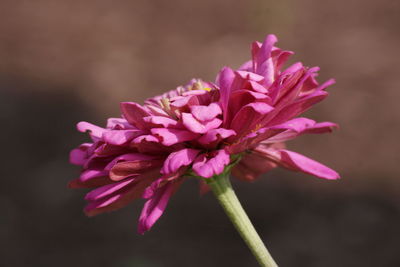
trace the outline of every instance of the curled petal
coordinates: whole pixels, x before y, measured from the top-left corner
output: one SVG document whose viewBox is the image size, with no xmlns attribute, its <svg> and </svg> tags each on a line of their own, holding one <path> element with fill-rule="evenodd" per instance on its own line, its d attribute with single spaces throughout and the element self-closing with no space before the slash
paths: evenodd
<svg viewBox="0 0 400 267">
<path fill-rule="evenodd" d="M 217 143 L 222 140 L 232 136 L 236 135 L 235 131 L 233 130 L 221 128 L 216 128 L 218 129 L 213 129 L 204 134 L 203 136 L 198 139 L 198 142 L 203 145 L 208 145 L 213 143 Z"/>
<path fill-rule="evenodd" d="M 146 124 L 143 119 L 143 118 L 151 115 L 145 108 L 138 104 L 133 102 L 122 102 L 120 105 L 122 113 L 126 120 L 131 124 L 135 126 L 140 129 L 147 129 L 148 126 Z"/>
<path fill-rule="evenodd" d="M 117 164 L 120 161 L 135 161 L 137 160 L 142 161 L 151 160 L 155 158 L 154 156 L 138 153 L 128 153 L 119 156 L 115 158 L 109 163 L 106 165 L 104 169 L 108 171 L 112 169 L 116 163 Z"/>
<path fill-rule="evenodd" d="M 107 143 L 114 145 L 122 145 L 130 141 L 134 138 L 144 133 L 140 130 L 110 130 L 103 133 L 103 140 Z"/>
<path fill-rule="evenodd" d="M 74 149 L 70 152 L 70 156 L 69 159 L 70 159 L 70 163 L 76 165 L 83 165 L 86 161 L 88 157 L 87 149 L 93 144 L 85 143 L 83 144 L 81 144 L 78 148 Z"/>
<path fill-rule="evenodd" d="M 188 113 L 182 113 L 182 122 L 185 127 L 189 130 L 194 133 L 199 133 L 199 134 L 208 132 L 209 130 L 214 129 L 220 126 L 222 122 L 219 118 L 215 118 L 209 121 L 203 122 L 198 121 L 192 114 Z"/>
<path fill-rule="evenodd" d="M 130 178 L 124 180 L 120 182 L 114 183 L 97 188 L 91 191 L 85 196 L 85 200 L 91 201 L 95 201 L 105 197 L 109 196 L 128 185 L 132 183 L 135 179 L 136 178 Z"/>
<path fill-rule="evenodd" d="M 137 176 L 141 175 L 142 179 L 159 175 L 159 169 L 162 165 L 162 160 L 136 160 L 134 161 L 128 161 L 120 162 L 114 165 L 110 171 L 109 175 L 111 180 L 115 181 L 119 181 L 131 176 Z"/>
<path fill-rule="evenodd" d="M 256 103 L 251 103 L 241 108 L 235 116 L 233 120 L 230 128 L 232 129 L 240 136 L 245 133 L 248 133 L 252 131 L 256 130 L 257 125 L 262 119 L 264 115 L 274 110 L 273 107 L 265 103 L 259 102 L 254 102 Z"/>
<path fill-rule="evenodd" d="M 192 115 L 198 120 L 202 122 L 211 120 L 222 113 L 222 111 L 220 107 L 217 103 L 211 103 L 210 105 L 206 106 L 199 105 L 195 105 L 190 107 Z"/>
<path fill-rule="evenodd" d="M 147 117 L 144 117 L 143 120 L 148 123 L 153 127 L 165 127 L 165 128 L 177 126 L 178 122 L 177 121 L 167 117 L 161 116 L 151 116 Z"/>
<path fill-rule="evenodd" d="M 100 139 L 105 131 L 107 130 L 105 129 L 90 123 L 82 121 L 77 124 L 77 127 L 78 131 L 83 132 L 89 132 L 90 135 L 94 141 L 96 141 Z"/>
<path fill-rule="evenodd" d="M 192 149 L 186 148 L 179 151 L 171 153 L 166 159 L 162 168 L 161 171 L 162 174 L 169 174 L 173 173 L 177 171 L 183 166 L 187 166 L 191 164 L 193 162 L 200 151 L 195 149 Z"/>
<path fill-rule="evenodd" d="M 132 128 L 132 125 L 129 124 L 126 119 L 120 118 L 110 118 L 108 119 L 107 120 L 107 129 L 127 129 Z"/>
<path fill-rule="evenodd" d="M 280 129 L 284 131 L 277 134 L 265 141 L 267 143 L 271 143 L 282 142 L 290 140 L 294 138 L 303 134 L 319 134 L 324 133 L 331 132 L 339 126 L 335 123 L 329 122 L 325 122 L 317 123 L 313 120 L 305 118 L 296 118 L 279 125 L 270 128 L 276 130 Z"/>
<path fill-rule="evenodd" d="M 147 187 L 152 181 L 152 179 L 139 179 L 139 177 L 129 183 L 115 191 L 111 193 L 112 189 L 109 189 L 108 193 L 104 193 L 108 191 L 105 189 L 102 197 L 90 202 L 85 208 L 85 212 L 87 216 L 94 216 L 101 213 L 113 211 L 121 208 L 125 206 L 134 200 L 140 198 L 143 193 L 145 187 Z"/>
<path fill-rule="evenodd" d="M 219 85 L 220 93 L 220 100 L 219 102 L 222 108 L 224 119 L 223 117 L 223 122 L 226 123 L 227 119 L 227 113 L 229 100 L 232 89 L 231 87 L 234 79 L 235 78 L 235 74 L 233 70 L 228 67 L 224 67 L 219 73 L 217 79 L 217 84 Z"/>
<path fill-rule="evenodd" d="M 225 166 L 229 164 L 230 162 L 230 157 L 228 153 L 223 149 L 217 151 L 215 156 L 210 158 L 209 158 L 204 154 L 202 154 L 196 158 L 195 162 L 193 164 L 193 169 L 195 173 L 202 177 L 207 178 L 209 178 L 215 175 L 217 175 L 221 174 L 224 170 Z"/>
<path fill-rule="evenodd" d="M 153 135 L 158 135 L 161 139 L 161 143 L 166 146 L 170 146 L 179 143 L 196 139 L 199 135 L 196 133 L 185 130 L 172 129 L 164 128 L 155 128 L 151 129 L 151 131 Z"/>
<path fill-rule="evenodd" d="M 141 234 L 143 234 L 150 229 L 163 213 L 166 207 L 171 196 L 181 184 L 180 182 L 171 182 L 166 184 L 162 187 L 157 190 L 153 196 L 153 197 L 147 200 L 144 206 L 139 219 L 138 232 Z"/>
<path fill-rule="evenodd" d="M 277 37 L 276 36 L 271 34 L 267 36 L 259 50 L 255 59 L 256 59 L 255 71 L 256 73 L 265 77 L 265 82 L 266 86 L 268 86 L 272 84 L 274 80 L 275 74 L 274 64 L 271 55 L 272 49 L 274 45 L 277 41 Z"/>
<path fill-rule="evenodd" d="M 272 119 L 268 122 L 268 125 L 277 125 L 282 123 L 293 118 L 309 109 L 310 108 L 317 103 L 321 101 L 327 97 L 328 93 L 324 91 L 316 91 L 316 92 L 296 101 L 291 104 L 288 105 L 279 111 L 279 113 Z"/>
</svg>

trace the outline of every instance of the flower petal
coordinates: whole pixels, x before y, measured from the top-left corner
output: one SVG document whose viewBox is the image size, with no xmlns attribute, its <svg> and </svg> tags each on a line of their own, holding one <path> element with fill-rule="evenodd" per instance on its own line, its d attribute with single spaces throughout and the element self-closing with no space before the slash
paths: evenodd
<svg viewBox="0 0 400 267">
<path fill-rule="evenodd" d="M 204 145 L 208 145 L 216 142 L 217 143 L 226 138 L 236 135 L 235 131 L 233 130 L 221 128 L 216 128 L 218 129 L 212 129 L 207 132 L 201 137 L 197 140 L 200 144 Z"/>
<path fill-rule="evenodd" d="M 179 151 L 171 153 L 167 158 L 165 161 L 163 166 L 160 172 L 165 175 L 169 174 L 174 173 L 180 168 L 183 166 L 187 166 L 191 164 L 193 162 L 200 151 L 195 149 L 192 149 L 186 148 Z"/>
<path fill-rule="evenodd" d="M 274 110 L 274 108 L 266 103 L 258 102 L 248 104 L 240 109 L 235 116 L 232 121 L 230 129 L 231 128 L 237 133 L 238 137 L 242 136 L 242 135 L 256 130 L 257 125 L 262 119 L 264 115 Z"/>
<path fill-rule="evenodd" d="M 167 117 L 161 116 L 150 116 L 148 117 L 144 117 L 143 120 L 149 124 L 152 126 L 150 127 L 165 127 L 165 128 L 177 126 L 178 122 L 175 120 Z"/>
<path fill-rule="evenodd" d="M 134 138 L 144 133 L 140 130 L 110 130 L 103 133 L 103 140 L 107 143 L 114 145 L 122 145 L 130 141 Z"/>
<path fill-rule="evenodd" d="M 220 107 L 217 103 L 211 103 L 211 104 L 207 106 L 199 105 L 194 105 L 190 107 L 191 112 L 194 117 L 201 122 L 208 121 L 215 118 L 217 116 L 223 113 Z"/>
<path fill-rule="evenodd" d="M 267 36 L 259 50 L 256 57 L 255 68 L 256 66 L 255 71 L 256 73 L 265 77 L 265 86 L 269 86 L 273 83 L 275 74 L 274 65 L 271 55 L 272 49 L 274 45 L 277 41 L 277 37 L 271 34 Z"/>
<path fill-rule="evenodd" d="M 171 182 L 166 184 L 162 187 L 158 189 L 153 196 L 153 197 L 146 201 L 142 211 L 139 219 L 138 232 L 139 234 L 143 234 L 150 229 L 163 213 L 168 203 L 169 199 L 174 192 L 178 188 L 181 183 L 177 182 Z"/>
<path fill-rule="evenodd" d="M 205 154 L 202 154 L 196 158 L 195 162 L 193 164 L 193 169 L 195 173 L 202 177 L 207 178 L 209 178 L 215 175 L 217 175 L 221 174 L 224 170 L 225 166 L 229 164 L 230 162 L 230 157 L 228 153 L 223 149 L 217 151 L 215 156 L 209 159 L 207 157 Z"/>
<path fill-rule="evenodd" d="M 141 175 L 142 176 L 154 176 L 154 173 L 156 174 L 155 176 L 159 176 L 159 167 L 161 167 L 163 162 L 162 160 L 136 160 L 134 161 L 128 161 L 120 162 L 114 165 L 110 171 L 109 175 L 111 180 L 115 181 L 119 181 L 128 177 Z"/>
<path fill-rule="evenodd" d="M 188 113 L 182 113 L 182 122 L 185 127 L 189 130 L 194 133 L 205 133 L 212 129 L 214 129 L 220 126 L 222 122 L 219 118 L 215 118 L 209 121 L 203 122 L 198 121 L 192 114 Z"/>
<path fill-rule="evenodd" d="M 224 118 L 223 119 L 224 124 L 226 123 L 227 119 L 227 113 L 229 100 L 231 93 L 231 86 L 235 77 L 235 73 L 232 69 L 228 67 L 224 67 L 219 73 L 217 79 L 217 83 L 219 87 L 220 97 L 220 102 L 219 102 L 222 108 Z"/>
<path fill-rule="evenodd" d="M 332 180 L 340 178 L 339 174 L 333 170 L 326 166 L 322 164 L 304 156 L 295 152 L 286 150 L 277 150 L 276 152 L 272 152 L 271 154 L 278 164 L 282 166 L 291 170 L 303 172 L 321 178 Z"/>
<path fill-rule="evenodd" d="M 155 128 L 151 129 L 151 131 L 153 135 L 158 135 L 161 139 L 161 143 L 166 146 L 170 146 L 179 143 L 196 139 L 199 135 L 196 133 L 185 130 L 172 129 L 166 128 Z"/>
<path fill-rule="evenodd" d="M 71 164 L 78 165 L 84 165 L 88 157 L 87 149 L 93 144 L 87 143 L 83 143 L 85 144 L 81 144 L 78 148 L 74 149 L 70 152 L 70 158 L 69 156 L 70 162 Z"/>
<path fill-rule="evenodd" d="M 84 121 L 77 123 L 77 127 L 78 131 L 83 132 L 89 132 L 89 134 L 93 140 L 94 141 L 95 141 L 99 140 L 102 136 L 102 134 L 107 130 L 105 129 L 90 123 Z"/>
<path fill-rule="evenodd" d="M 133 102 L 122 102 L 120 105 L 122 113 L 126 120 L 131 124 L 135 126 L 140 129 L 147 129 L 148 127 L 146 123 L 144 122 L 143 118 L 151 115 L 145 108 L 138 104 Z"/>
<path fill-rule="evenodd" d="M 144 189 L 154 180 L 150 179 L 138 179 L 138 177 L 135 181 L 116 191 L 95 201 L 90 201 L 88 205 L 86 206 L 84 210 L 87 216 L 94 216 L 101 213 L 113 211 L 121 208 L 125 206 L 134 200 L 140 198 L 143 193 Z"/>
</svg>

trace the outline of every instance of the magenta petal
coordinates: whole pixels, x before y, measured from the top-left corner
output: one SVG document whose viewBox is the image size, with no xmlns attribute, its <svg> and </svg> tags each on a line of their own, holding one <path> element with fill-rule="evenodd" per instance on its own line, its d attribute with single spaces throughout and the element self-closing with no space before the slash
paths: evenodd
<svg viewBox="0 0 400 267">
<path fill-rule="evenodd" d="M 203 122 L 198 121 L 191 113 L 182 113 L 182 122 L 185 127 L 189 130 L 194 133 L 205 133 L 211 129 L 214 129 L 220 126 L 222 122 L 219 118 L 215 118 L 209 121 Z"/>
<path fill-rule="evenodd" d="M 311 127 L 305 129 L 303 133 L 321 134 L 322 133 L 332 132 L 335 129 L 340 127 L 335 123 L 329 122 L 319 122 L 321 123 L 317 123 Z"/>
<path fill-rule="evenodd" d="M 178 122 L 177 121 L 167 117 L 161 116 L 150 116 L 148 117 L 144 117 L 143 120 L 148 123 L 152 124 L 153 127 L 165 127 L 165 128 L 177 126 Z"/>
<path fill-rule="evenodd" d="M 87 169 L 81 173 L 79 180 L 82 182 L 86 182 L 93 179 L 104 176 L 108 175 L 108 172 L 103 170 Z"/>
<path fill-rule="evenodd" d="M 120 118 L 110 118 L 108 119 L 107 120 L 107 128 L 110 129 L 114 129 L 118 127 L 118 129 L 122 129 L 131 128 L 133 127 L 128 123 L 126 119 Z"/>
<path fill-rule="evenodd" d="M 277 39 L 275 35 L 268 35 L 262 45 L 260 49 L 256 58 L 256 73 L 265 77 L 265 82 L 267 87 L 273 83 L 275 74 L 274 65 L 271 55 L 271 53 L 273 46 L 277 41 Z"/>
<path fill-rule="evenodd" d="M 156 137 L 152 135 L 141 135 L 143 136 L 138 136 L 138 137 L 132 140 L 133 145 L 134 144 L 138 144 L 142 142 L 150 142 L 159 143 L 159 139 Z"/>
<path fill-rule="evenodd" d="M 127 161 L 146 160 L 151 160 L 155 158 L 154 156 L 138 153 L 126 153 L 128 154 L 123 154 L 119 156 L 114 158 L 110 163 L 108 163 L 104 169 L 108 171 L 112 169 L 116 163 L 117 164 L 120 161 Z"/>
<path fill-rule="evenodd" d="M 143 121 L 143 117 L 145 117 L 150 116 L 149 112 L 143 107 L 140 105 L 136 103 L 132 102 L 123 102 L 120 104 L 121 110 L 123 115 L 129 123 L 135 126 L 140 129 L 146 129 L 147 127 L 146 123 Z"/>
<path fill-rule="evenodd" d="M 187 166 L 191 164 L 193 162 L 200 151 L 195 149 L 182 149 L 182 150 L 175 152 L 172 153 L 167 157 L 161 170 L 161 173 L 165 175 L 168 174 L 174 173 L 179 170 L 182 166 Z"/>
<path fill-rule="evenodd" d="M 304 112 L 310 108 L 317 103 L 321 101 L 327 97 L 328 93 L 324 91 L 316 91 L 316 92 L 309 95 L 287 106 L 281 110 L 279 112 L 272 120 L 268 122 L 268 125 L 275 125 L 280 124 Z"/>
<path fill-rule="evenodd" d="M 264 115 L 270 112 L 275 109 L 266 103 L 258 102 L 248 104 L 240 109 L 232 120 L 231 127 L 240 137 L 244 133 L 248 133 L 254 131 L 257 125 L 262 119 Z"/>
<path fill-rule="evenodd" d="M 228 137 L 236 135 L 235 131 L 228 129 L 220 128 L 216 128 L 218 129 L 213 129 L 204 134 L 203 136 L 198 139 L 198 142 L 201 144 L 206 145 L 212 143 L 216 141 L 219 141 Z"/>
<path fill-rule="evenodd" d="M 220 102 L 224 116 L 223 122 L 226 123 L 227 118 L 227 114 L 229 98 L 231 93 L 231 86 L 233 81 L 235 77 L 235 74 L 233 70 L 228 67 L 224 67 L 219 73 L 217 79 L 217 84 L 219 85 L 220 91 Z"/>
<path fill-rule="evenodd" d="M 70 152 L 70 158 L 69 156 L 70 162 L 71 164 L 78 165 L 84 165 L 88 157 L 87 149 L 93 144 L 85 143 L 83 144 L 81 144 L 78 148 L 74 149 Z"/>
<path fill-rule="evenodd" d="M 91 201 L 95 201 L 100 199 L 111 195 L 121 189 L 132 183 L 135 179 L 136 178 L 129 178 L 120 182 L 114 183 L 97 188 L 91 191 L 85 196 L 85 200 Z"/>
<path fill-rule="evenodd" d="M 323 133 L 332 132 L 334 128 L 338 128 L 337 124 L 329 122 L 325 122 L 317 123 L 313 120 L 305 118 L 296 118 L 281 124 L 270 128 L 275 130 L 280 129 L 284 131 L 266 140 L 266 143 L 271 143 L 282 142 L 290 140 L 300 135 L 307 134 L 319 134 Z"/>
<path fill-rule="evenodd" d="M 144 234 L 144 232 L 148 231 L 160 217 L 163 213 L 174 190 L 175 184 L 173 183 L 168 183 L 157 190 L 153 196 L 153 197 L 147 200 L 143 208 L 139 219 L 138 232 L 140 234 Z"/>
<path fill-rule="evenodd" d="M 280 150 L 276 152 L 279 153 L 280 160 L 277 163 L 289 169 L 306 173 L 321 178 L 333 180 L 335 179 L 339 179 L 340 177 L 338 173 L 324 165 L 302 155 L 295 152 L 290 151 L 286 150 Z"/>
<path fill-rule="evenodd" d="M 186 130 L 170 129 L 166 128 L 155 128 L 151 129 L 152 134 L 159 136 L 160 136 L 161 140 L 161 143 L 166 146 L 171 146 L 171 145 L 179 143 L 196 139 L 199 135 L 196 133 L 191 132 Z"/>
<path fill-rule="evenodd" d="M 195 105 L 190 107 L 192 115 L 198 120 L 204 122 L 204 121 L 208 121 L 215 118 L 217 116 L 223 113 L 220 107 L 217 103 L 211 103 L 211 104 L 207 106 Z"/>
<path fill-rule="evenodd" d="M 229 164 L 230 160 L 230 157 L 228 153 L 223 149 L 217 151 L 215 156 L 209 159 L 207 157 L 204 153 L 197 157 L 197 158 L 193 164 L 193 169 L 195 173 L 202 177 L 207 178 L 209 178 L 215 175 L 217 175 L 221 174 L 224 170 L 225 166 Z"/>
<path fill-rule="evenodd" d="M 77 124 L 77 127 L 78 131 L 83 132 L 89 132 L 90 135 L 95 141 L 101 138 L 106 129 L 100 127 L 90 123 L 82 121 Z"/>
<path fill-rule="evenodd" d="M 103 140 L 107 143 L 114 145 L 122 145 L 130 141 L 134 138 L 144 133 L 140 130 L 110 130 L 103 133 Z"/>
</svg>

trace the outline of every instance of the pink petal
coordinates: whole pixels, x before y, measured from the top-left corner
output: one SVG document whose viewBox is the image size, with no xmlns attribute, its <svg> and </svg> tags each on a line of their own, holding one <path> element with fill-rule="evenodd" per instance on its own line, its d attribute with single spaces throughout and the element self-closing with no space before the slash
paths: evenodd
<svg viewBox="0 0 400 267">
<path fill-rule="evenodd" d="M 329 122 L 325 122 L 317 123 L 311 119 L 303 118 L 296 118 L 279 125 L 270 128 L 273 129 L 280 129 L 284 130 L 284 131 L 266 140 L 266 143 L 271 143 L 282 142 L 290 140 L 294 138 L 303 134 L 319 134 L 323 133 L 332 132 L 334 128 L 336 128 L 339 126 L 337 124 Z"/>
<path fill-rule="evenodd" d="M 85 199 L 86 200 L 91 201 L 95 201 L 105 197 L 109 196 L 128 185 L 132 183 L 135 179 L 136 178 L 129 178 L 120 182 L 114 183 L 97 188 L 93 190 L 86 194 Z"/>
<path fill-rule="evenodd" d="M 86 169 L 81 173 L 80 177 L 80 181 L 85 182 L 86 182 L 92 179 L 108 175 L 108 171 L 102 170 L 103 169 L 98 170 L 94 169 Z"/>
<path fill-rule="evenodd" d="M 121 129 L 132 128 L 132 125 L 129 124 L 126 119 L 120 118 L 111 118 L 107 119 L 107 128 L 110 129 L 114 129 L 116 128 Z"/>
<path fill-rule="evenodd" d="M 174 152 L 169 155 L 165 161 L 163 166 L 161 170 L 161 173 L 165 175 L 168 174 L 174 173 L 183 166 L 187 166 L 191 164 L 193 162 L 200 151 L 199 150 L 186 148 L 176 152 Z"/>
<path fill-rule="evenodd" d="M 266 103 L 258 102 L 248 104 L 240 109 L 233 119 L 230 128 L 232 129 L 240 136 L 246 133 L 256 130 L 256 126 L 262 119 L 264 115 L 274 110 L 275 109 Z"/>
<path fill-rule="evenodd" d="M 120 162 L 114 165 L 110 171 L 109 176 L 111 180 L 115 181 L 119 181 L 128 177 L 133 176 L 137 176 L 141 175 L 142 179 L 155 176 L 159 176 L 159 168 L 162 166 L 163 162 L 162 160 L 137 160 L 131 161 Z"/>
<path fill-rule="evenodd" d="M 207 178 L 209 178 L 215 175 L 217 175 L 221 174 L 224 170 L 225 166 L 229 164 L 230 162 L 230 157 L 228 153 L 223 149 L 217 151 L 215 156 L 209 159 L 207 157 L 205 154 L 202 154 L 196 158 L 195 162 L 193 164 L 193 169 L 195 173 L 202 177 Z"/>
<path fill-rule="evenodd" d="M 145 117 L 150 116 L 149 112 L 143 107 L 140 105 L 136 103 L 132 102 L 122 102 L 120 105 L 122 113 L 126 120 L 131 124 L 135 126 L 140 129 L 146 129 L 147 127 L 146 123 L 143 121 L 143 117 Z"/>
<path fill-rule="evenodd" d="M 171 146 L 171 145 L 179 143 L 196 139 L 199 135 L 196 133 L 191 132 L 186 130 L 170 129 L 166 128 L 154 128 L 152 129 L 151 130 L 152 134 L 159 136 L 161 139 L 161 143 L 166 146 Z"/>
<path fill-rule="evenodd" d="M 107 143 L 114 145 L 122 145 L 130 141 L 134 138 L 144 133 L 140 130 L 110 130 L 103 133 L 103 140 Z"/>
<path fill-rule="evenodd" d="M 138 137 L 133 140 L 132 141 L 133 144 L 138 144 L 145 141 L 146 142 L 152 142 L 159 143 L 159 139 L 156 137 L 152 135 L 142 135 Z"/>
<path fill-rule="evenodd" d="M 193 116 L 198 120 L 202 122 L 211 120 L 212 119 L 221 114 L 222 114 L 222 111 L 220 107 L 217 103 L 211 103 L 211 104 L 207 106 L 197 105 L 191 106 L 190 109 Z"/>
<path fill-rule="evenodd" d="M 265 77 L 265 85 L 268 86 L 272 84 L 274 80 L 275 75 L 274 64 L 271 56 L 271 52 L 274 45 L 277 41 L 277 39 L 275 35 L 268 35 L 264 41 L 257 54 L 256 61 L 256 67 L 255 71 L 256 73 Z"/>
<path fill-rule="evenodd" d="M 109 171 L 110 170 L 114 167 L 114 165 L 118 163 L 120 161 L 127 161 L 146 160 L 151 160 L 155 158 L 154 156 L 138 153 L 127 153 L 114 158 L 104 169 Z"/>
<path fill-rule="evenodd" d="M 279 150 L 271 153 L 271 154 L 278 164 L 282 166 L 291 170 L 303 172 L 321 178 L 333 180 L 334 179 L 339 179 L 340 177 L 338 173 L 324 165 L 302 155 L 295 152 L 290 151 L 286 150 Z"/>
<path fill-rule="evenodd" d="M 181 183 L 173 183 L 171 182 L 158 189 L 155 193 L 153 197 L 148 200 L 147 201 L 144 206 L 139 219 L 138 231 L 140 234 L 144 234 L 144 232 L 148 231 L 160 217 L 163 213 L 168 203 L 169 199 L 173 193 L 180 184 Z"/>
<path fill-rule="evenodd" d="M 102 137 L 102 134 L 107 130 L 105 129 L 90 123 L 82 121 L 77 124 L 77 127 L 78 131 L 83 132 L 89 132 L 90 135 L 94 141 L 96 141 Z"/>
<path fill-rule="evenodd" d="M 216 128 L 218 129 L 213 129 L 204 134 L 203 136 L 198 139 L 198 142 L 203 145 L 207 145 L 216 142 L 218 142 L 226 138 L 236 135 L 235 131 L 233 130 L 221 128 Z"/>
<path fill-rule="evenodd" d="M 148 117 L 144 117 L 143 119 L 146 123 L 151 124 L 151 127 L 165 127 L 165 128 L 177 126 L 178 122 L 175 120 L 167 117 L 161 116 L 150 116 Z"/>
<path fill-rule="evenodd" d="M 93 144 L 85 143 L 83 144 L 81 144 L 78 148 L 74 149 L 70 152 L 70 156 L 69 159 L 70 159 L 70 163 L 76 165 L 83 165 L 86 161 L 88 157 L 87 149 Z"/>
<path fill-rule="evenodd" d="M 268 140 L 272 137 L 286 130 L 284 129 L 274 129 L 269 127 L 265 127 L 248 134 L 239 140 L 240 141 L 233 139 L 227 141 L 233 142 L 234 143 L 226 148 L 230 154 L 235 154 L 240 153 L 248 149 L 261 142 L 266 142 L 263 140 Z"/>
<path fill-rule="evenodd" d="M 280 124 L 295 117 L 304 112 L 310 108 L 317 103 L 321 101 L 327 97 L 328 93 L 324 91 L 316 91 L 316 92 L 294 102 L 294 103 L 287 106 L 281 110 L 279 112 L 272 120 L 268 122 L 268 125 L 275 125 Z"/>
<path fill-rule="evenodd" d="M 220 89 L 220 105 L 221 105 L 224 116 L 224 117 L 223 121 L 225 125 L 227 119 L 226 114 L 227 116 L 228 105 L 229 99 L 231 92 L 231 86 L 233 81 L 235 77 L 235 72 L 234 74 L 233 70 L 228 67 L 224 67 L 219 73 L 217 79 L 217 83 Z"/>
<path fill-rule="evenodd" d="M 85 212 L 87 216 L 94 216 L 101 213 L 113 211 L 121 208 L 125 206 L 131 202 L 135 199 L 140 198 L 144 190 L 144 188 L 148 186 L 152 181 L 152 179 L 142 180 L 135 181 L 127 185 L 119 190 L 101 198 L 95 201 L 90 201 L 88 205 L 85 208 Z"/>
<path fill-rule="evenodd" d="M 189 113 L 182 113 L 182 122 L 185 127 L 189 130 L 194 133 L 205 133 L 210 130 L 216 128 L 220 126 L 222 122 L 219 118 L 215 118 L 209 121 L 203 122 L 201 122 L 196 119 L 195 119 L 193 115 Z"/>
</svg>

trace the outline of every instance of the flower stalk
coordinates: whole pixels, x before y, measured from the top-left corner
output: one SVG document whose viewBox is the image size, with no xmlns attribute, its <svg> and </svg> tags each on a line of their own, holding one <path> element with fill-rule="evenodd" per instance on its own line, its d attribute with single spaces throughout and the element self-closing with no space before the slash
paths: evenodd
<svg viewBox="0 0 400 267">
<path fill-rule="evenodd" d="M 229 179 L 229 171 L 227 171 L 210 179 L 204 179 L 211 188 L 214 194 L 225 211 L 225 212 L 257 260 L 261 267 L 275 267 L 277 265 L 268 251 L 264 244 L 251 222 L 239 201 L 233 189 Z"/>
</svg>

